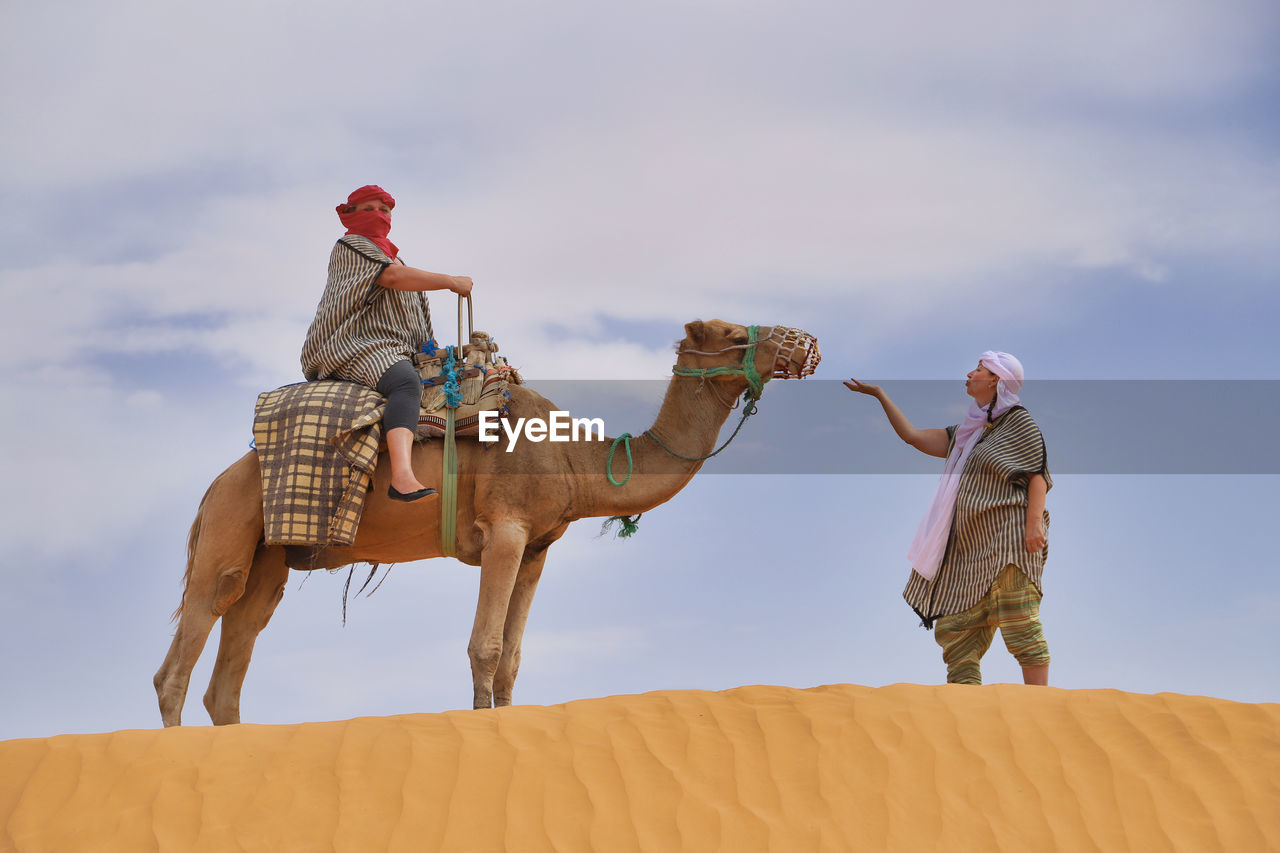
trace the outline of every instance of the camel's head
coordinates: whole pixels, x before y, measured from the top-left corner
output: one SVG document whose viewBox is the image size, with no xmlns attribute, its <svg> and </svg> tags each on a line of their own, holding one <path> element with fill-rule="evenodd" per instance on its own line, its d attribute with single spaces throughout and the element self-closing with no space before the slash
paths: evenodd
<svg viewBox="0 0 1280 853">
<path fill-rule="evenodd" d="M 678 360 L 674 370 L 676 374 L 745 385 L 751 397 L 759 397 L 762 384 L 772 378 L 804 378 L 816 370 L 821 358 L 816 338 L 805 331 L 784 326 L 762 327 L 747 327 L 720 320 L 688 322 L 685 339 L 677 343 Z"/>
</svg>

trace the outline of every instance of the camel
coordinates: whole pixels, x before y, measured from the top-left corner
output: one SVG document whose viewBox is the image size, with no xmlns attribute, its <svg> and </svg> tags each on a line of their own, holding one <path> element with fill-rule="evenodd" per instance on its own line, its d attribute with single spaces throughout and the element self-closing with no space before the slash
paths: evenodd
<svg viewBox="0 0 1280 853">
<path fill-rule="evenodd" d="M 629 441 L 635 471 L 628 481 L 626 455 L 619 446 L 610 472 L 606 472 L 612 441 L 516 442 L 511 452 L 469 440 L 458 440 L 457 559 L 480 568 L 480 589 L 468 648 L 473 680 L 473 708 L 510 706 L 521 657 L 521 641 L 548 550 L 576 519 L 636 515 L 668 501 L 690 481 L 712 449 L 734 401 L 748 391 L 748 372 L 758 395 L 761 377 L 802 377 L 813 372 L 820 358 L 814 337 L 787 327 L 759 327 L 757 344 L 747 327 L 719 320 L 688 322 L 664 401 L 651 429 Z M 281 601 L 289 573 L 284 546 L 264 543 L 260 471 L 256 452 L 248 452 L 215 479 L 202 500 L 190 531 L 184 588 L 171 647 L 154 680 L 164 726 L 179 725 L 192 670 L 217 619 L 222 620 L 219 650 L 203 704 L 215 725 L 239 723 L 241 690 L 256 640 Z M 380 458 L 353 545 L 328 548 L 324 563 L 304 568 L 325 568 L 353 563 L 398 563 L 442 556 L 439 501 L 393 502 L 386 497 L 390 473 L 385 454 Z M 548 419 L 555 406 L 526 386 L 511 386 L 510 417 Z M 422 483 L 441 485 L 442 457 L 437 442 L 415 444 L 412 466 Z"/>
</svg>

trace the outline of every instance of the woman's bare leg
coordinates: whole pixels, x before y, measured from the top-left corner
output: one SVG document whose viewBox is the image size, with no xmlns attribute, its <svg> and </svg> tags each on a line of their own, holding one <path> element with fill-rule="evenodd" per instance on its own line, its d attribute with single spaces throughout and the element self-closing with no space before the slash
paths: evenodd
<svg viewBox="0 0 1280 853">
<path fill-rule="evenodd" d="M 404 495 L 426 488 L 417 479 L 412 467 L 412 447 L 414 436 L 413 430 L 403 427 L 391 428 L 387 433 L 387 443 L 391 466 L 391 486 Z"/>
</svg>

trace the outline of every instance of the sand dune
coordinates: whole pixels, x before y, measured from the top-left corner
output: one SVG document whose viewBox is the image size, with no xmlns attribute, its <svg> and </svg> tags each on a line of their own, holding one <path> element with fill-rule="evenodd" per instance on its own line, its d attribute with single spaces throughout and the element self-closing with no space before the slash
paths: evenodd
<svg viewBox="0 0 1280 853">
<path fill-rule="evenodd" d="M 724 692 L 674 691 L 481 712 L 462 711 L 286 726 L 194 727 L 0 742 L 0 847 L 22 851 L 275 851 L 298 850 L 526 851 L 1127 850 L 1280 850 L 1280 706 L 1171 695 L 1017 687 L 836 686 L 803 690 L 752 686 Z"/>
</svg>

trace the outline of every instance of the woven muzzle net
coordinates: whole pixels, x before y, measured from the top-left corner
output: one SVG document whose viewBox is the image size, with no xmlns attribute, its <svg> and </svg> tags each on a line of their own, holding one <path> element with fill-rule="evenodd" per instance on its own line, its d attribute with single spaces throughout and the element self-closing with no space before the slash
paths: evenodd
<svg viewBox="0 0 1280 853">
<path fill-rule="evenodd" d="M 816 337 L 801 329 L 782 326 L 773 326 L 768 337 L 760 341 L 760 345 L 773 344 L 778 347 L 770 377 L 779 379 L 804 378 L 813 374 L 821 361 L 821 355 Z"/>
</svg>

